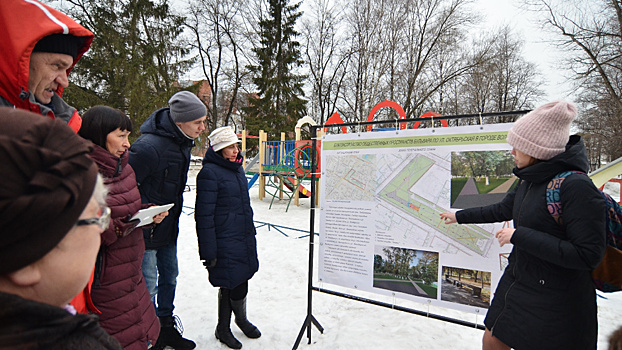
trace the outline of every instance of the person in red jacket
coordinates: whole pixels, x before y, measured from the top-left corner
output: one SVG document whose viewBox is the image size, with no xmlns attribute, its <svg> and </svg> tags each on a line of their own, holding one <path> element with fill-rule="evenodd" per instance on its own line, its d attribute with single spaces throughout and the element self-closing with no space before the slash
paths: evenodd
<svg viewBox="0 0 622 350">
<path fill-rule="evenodd" d="M 94 149 L 90 156 L 96 163 L 108 189 L 107 205 L 111 210 L 111 223 L 101 236 L 102 240 L 95 271 L 95 277 L 91 290 L 91 297 L 94 305 L 100 312 L 100 325 L 111 335 L 117 339 L 126 350 L 144 350 L 157 341 L 160 327 L 141 269 L 145 246 L 141 228 L 136 227 L 138 220 L 128 221 L 137 211 L 150 205 L 142 205 L 134 171 L 128 162 L 129 135 L 132 131 L 132 124 L 129 118 L 120 110 L 104 106 L 94 106 L 83 114 L 83 123 L 78 135 L 94 143 Z M 154 217 L 154 223 L 160 223 L 169 212 L 165 212 Z"/>
<path fill-rule="evenodd" d="M 52 118 L 62 119 L 76 132 L 80 129 L 81 119 L 74 107 L 68 105 L 62 98 L 63 89 L 69 85 L 68 74 L 82 56 L 89 48 L 94 37 L 93 33 L 62 13 L 34 0 L 2 0 L 0 4 L 0 33 L 3 33 L 3 49 L 0 58 L 0 106 L 8 106 L 31 111 Z"/>
</svg>

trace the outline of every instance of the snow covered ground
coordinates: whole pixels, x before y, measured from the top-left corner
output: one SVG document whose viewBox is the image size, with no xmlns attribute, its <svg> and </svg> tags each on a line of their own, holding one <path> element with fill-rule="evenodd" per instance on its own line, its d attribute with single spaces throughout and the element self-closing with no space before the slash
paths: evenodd
<svg viewBox="0 0 622 350">
<path fill-rule="evenodd" d="M 481 349 L 482 330 L 476 329 L 313 291 L 313 315 L 324 328 L 322 335 L 312 326 L 312 343 L 308 346 L 306 332 L 298 349 L 406 349 L 423 348 L 432 350 L 451 349 Z M 257 229 L 258 250 L 260 265 L 259 272 L 249 281 L 248 312 L 249 319 L 262 331 L 262 337 L 255 340 L 247 339 L 233 323 L 232 332 L 243 344 L 243 349 L 292 349 L 306 316 L 307 304 L 307 280 L 309 245 L 309 238 L 296 238 L 306 233 L 294 231 L 283 231 L 288 237 L 273 228 L 270 230 L 265 226 Z M 209 285 L 207 272 L 199 260 L 193 213 L 195 198 L 194 186 L 196 178 L 191 174 L 188 183 L 192 191 L 185 193 L 185 213 L 181 215 L 178 249 L 180 275 L 178 279 L 175 313 L 180 316 L 185 329 L 184 336 L 195 341 L 199 350 L 228 348 L 215 339 L 214 332 L 217 322 L 217 289 Z M 300 207 L 291 205 L 288 212 L 284 211 L 288 202 L 275 200 L 271 210 L 269 197 L 259 200 L 257 185 L 250 192 L 256 221 L 296 228 L 309 232 L 310 199 L 301 199 Z M 607 350 L 607 337 L 618 327 L 622 326 L 622 292 L 611 294 L 603 294 L 598 300 L 599 334 L 598 350 Z M 314 286 L 342 292 L 467 321 L 481 323 L 484 317 L 458 311 L 439 308 L 428 309 L 427 305 L 348 289 L 331 285 L 320 285 L 314 277 Z M 317 247 L 315 253 L 314 271 L 317 267 Z M 316 223 L 316 232 L 320 226 Z"/>
</svg>

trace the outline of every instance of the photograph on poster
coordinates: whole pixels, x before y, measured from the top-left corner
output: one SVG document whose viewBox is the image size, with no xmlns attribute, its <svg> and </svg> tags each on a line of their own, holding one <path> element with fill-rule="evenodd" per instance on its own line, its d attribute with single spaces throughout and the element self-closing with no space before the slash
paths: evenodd
<svg viewBox="0 0 622 350">
<path fill-rule="evenodd" d="M 458 209 L 465 209 L 493 204 L 502 200 L 506 194 L 515 188 L 518 182 L 512 171 L 515 166 L 513 158 L 509 151 L 504 150 L 500 151 L 486 151 L 452 152 L 451 157 L 451 208 Z"/>
<path fill-rule="evenodd" d="M 442 266 L 441 300 L 455 303 L 484 308 L 488 308 L 490 304 L 491 294 L 491 273 L 489 272 L 459 268 L 456 267 Z"/>
<path fill-rule="evenodd" d="M 376 245 L 374 256 L 374 268 L 373 287 L 409 294 L 420 297 L 436 299 L 438 288 L 438 268 L 439 254 L 435 252 L 417 250 L 398 247 L 384 246 Z"/>
</svg>

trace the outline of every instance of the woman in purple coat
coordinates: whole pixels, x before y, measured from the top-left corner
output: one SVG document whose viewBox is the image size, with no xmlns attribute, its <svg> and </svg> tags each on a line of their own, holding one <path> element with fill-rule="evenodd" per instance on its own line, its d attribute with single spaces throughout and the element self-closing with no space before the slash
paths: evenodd
<svg viewBox="0 0 622 350">
<path fill-rule="evenodd" d="M 118 340 L 125 349 L 147 349 L 150 344 L 155 344 L 159 333 L 160 326 L 143 277 L 141 266 L 145 248 L 142 230 L 136 228 L 138 221 L 127 221 L 139 210 L 149 205 L 142 205 L 133 169 L 128 163 L 129 135 L 132 131 L 132 124 L 129 118 L 119 110 L 104 106 L 95 106 L 82 115 L 83 123 L 78 135 L 95 143 L 91 157 L 97 163 L 100 173 L 104 176 L 109 192 L 107 203 L 111 210 L 111 224 L 101 235 L 101 246 L 97 261 L 91 295 L 94 304 L 101 313 L 100 324 L 108 333 Z M 166 216 L 167 212 L 154 217 L 154 222 L 159 223 Z"/>
</svg>

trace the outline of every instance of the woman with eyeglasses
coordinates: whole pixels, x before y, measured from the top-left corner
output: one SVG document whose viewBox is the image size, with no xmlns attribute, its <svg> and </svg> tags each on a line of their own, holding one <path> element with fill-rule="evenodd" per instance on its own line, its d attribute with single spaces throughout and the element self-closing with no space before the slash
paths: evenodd
<svg viewBox="0 0 622 350">
<path fill-rule="evenodd" d="M 76 314 L 74 309 L 68 306 L 69 301 L 84 288 L 90 278 L 99 248 L 103 227 L 107 227 L 109 211 L 105 203 L 106 189 L 95 165 L 88 155 L 92 147 L 69 128 L 63 121 L 12 108 L 0 108 L 0 178 L 0 240 L 0 349 L 59 349 L 67 350 L 90 349 L 122 349 L 119 343 L 99 326 L 97 316 L 90 314 Z"/>
<path fill-rule="evenodd" d="M 128 162 L 129 135 L 132 131 L 132 124 L 129 118 L 119 110 L 104 106 L 94 106 L 82 115 L 83 120 L 79 135 L 96 144 L 91 156 L 98 166 L 100 172 L 104 177 L 109 192 L 107 203 L 111 211 L 111 223 L 102 234 L 102 242 L 95 269 L 95 274 L 91 292 L 91 298 L 96 309 L 100 312 L 100 323 L 107 332 L 118 340 L 126 350 L 145 349 L 156 342 L 160 327 L 141 270 L 141 266 L 145 248 L 142 229 L 136 227 L 138 220 L 129 220 L 138 210 L 151 206 L 141 204 L 141 198 L 137 185 L 134 171 Z M 154 223 L 160 223 L 169 212 L 165 212 L 154 217 Z"/>
</svg>

